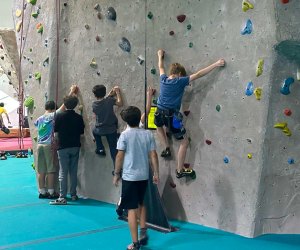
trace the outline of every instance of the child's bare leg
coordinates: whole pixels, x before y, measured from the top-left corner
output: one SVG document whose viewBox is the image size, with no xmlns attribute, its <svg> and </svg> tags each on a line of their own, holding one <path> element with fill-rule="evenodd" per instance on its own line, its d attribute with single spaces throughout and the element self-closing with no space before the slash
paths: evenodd
<svg viewBox="0 0 300 250">
<path fill-rule="evenodd" d="M 157 127 L 157 131 L 158 137 L 161 143 L 163 144 L 164 148 L 168 148 L 169 146 L 169 144 L 167 136 L 165 131 L 163 127 Z"/>
<path fill-rule="evenodd" d="M 41 190 L 45 188 L 45 180 L 46 174 L 44 173 L 38 173 L 38 178 L 39 190 Z"/>
<path fill-rule="evenodd" d="M 182 139 L 179 147 L 177 158 L 178 156 L 178 160 L 177 171 L 180 172 L 183 168 L 185 159 L 187 150 L 189 143 L 189 142 L 188 138 L 184 137 L 183 141 Z"/>
<path fill-rule="evenodd" d="M 143 205 L 139 205 L 139 220 L 140 228 L 146 228 L 146 208 L 144 204 Z"/>
<path fill-rule="evenodd" d="M 50 190 L 54 191 L 54 181 L 55 173 L 48 173 L 47 176 L 47 182 L 48 190 Z"/>
<path fill-rule="evenodd" d="M 131 235 L 132 239 L 132 242 L 136 243 L 137 241 L 138 243 L 138 232 L 137 215 L 138 209 L 129 209 L 128 212 L 128 222 Z"/>
</svg>

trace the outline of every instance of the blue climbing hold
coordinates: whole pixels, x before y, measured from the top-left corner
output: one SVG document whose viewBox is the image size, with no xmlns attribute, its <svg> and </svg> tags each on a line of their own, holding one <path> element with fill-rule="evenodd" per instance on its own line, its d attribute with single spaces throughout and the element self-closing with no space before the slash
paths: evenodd
<svg viewBox="0 0 300 250">
<path fill-rule="evenodd" d="M 122 50 L 126 52 L 130 52 L 131 50 L 131 45 L 128 39 L 124 37 L 123 36 L 120 42 L 119 41 L 119 46 Z"/>
<path fill-rule="evenodd" d="M 247 96 L 251 96 L 253 94 L 254 90 L 253 82 L 248 82 L 245 92 L 245 93 Z"/>
<path fill-rule="evenodd" d="M 242 35 L 251 34 L 252 30 L 252 22 L 249 18 L 246 22 L 245 26 L 242 30 L 241 33 Z"/>
<path fill-rule="evenodd" d="M 223 159 L 224 163 L 227 164 L 229 163 L 229 159 L 226 155 Z"/>
<path fill-rule="evenodd" d="M 294 164 L 295 162 L 293 158 L 289 158 L 288 161 L 289 164 Z"/>
<path fill-rule="evenodd" d="M 286 79 L 284 80 L 286 81 L 284 81 L 280 90 L 280 91 L 283 95 L 287 95 L 290 94 L 290 89 L 289 89 L 291 84 L 294 83 L 294 78 L 290 77 Z"/>
</svg>

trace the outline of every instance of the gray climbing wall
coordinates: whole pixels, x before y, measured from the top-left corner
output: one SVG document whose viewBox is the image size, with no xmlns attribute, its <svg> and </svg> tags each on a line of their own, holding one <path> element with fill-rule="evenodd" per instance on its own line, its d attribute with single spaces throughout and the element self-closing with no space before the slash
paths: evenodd
<svg viewBox="0 0 300 250">
<path fill-rule="evenodd" d="M 243 13 L 241 0 L 222 1 L 218 0 L 210 1 L 198 0 L 182 1 L 126 0 L 122 1 L 72 0 L 61 2 L 60 11 L 56 8 L 55 1 L 38 1 L 36 5 L 27 4 L 24 13 L 23 28 L 16 34 L 19 47 L 22 40 L 22 72 L 26 95 L 34 97 L 35 105 L 30 121 L 32 136 L 37 136 L 31 123 L 42 113 L 45 99 L 55 99 L 57 75 L 59 100 L 66 94 L 72 82 L 76 82 L 81 89 L 80 100 L 86 127 L 81 154 L 79 170 L 79 191 L 82 195 L 112 203 L 117 202 L 120 191 L 111 184 L 112 163 L 109 157 L 100 158 L 94 154 L 95 145 L 91 133 L 94 122 L 91 107 L 94 98 L 91 89 L 96 84 L 105 84 L 109 89 L 116 85 L 120 86 L 126 105 L 136 105 L 143 109 L 144 103 L 145 62 L 147 67 L 147 84 L 158 88 L 159 76 L 150 72 L 157 68 L 157 50 L 162 47 L 166 52 L 165 61 L 166 67 L 172 62 L 182 62 L 189 74 L 224 57 L 227 63 L 225 69 L 219 69 L 194 82 L 192 87 L 187 87 L 181 111 L 191 111 L 185 118 L 191 141 L 186 160 L 197 172 L 197 180 L 183 179 L 177 180 L 175 176 L 176 158 L 169 161 L 160 159 L 161 182 L 159 188 L 169 217 L 217 228 L 250 237 L 265 233 L 299 233 L 299 202 L 298 197 L 299 173 L 298 144 L 297 110 L 299 103 L 297 99 L 300 89 L 296 77 L 297 55 L 291 47 L 298 48 L 299 34 L 295 35 L 299 21 L 296 17 L 300 7 L 300 2 L 293 0 L 284 5 L 278 0 L 252 1 L 254 8 Z M 256 87 L 262 88 L 261 100 L 257 100 L 254 94 L 247 96 L 244 89 L 251 80 Z M 280 95 L 281 85 L 288 76 L 296 80 L 290 87 L 291 95 Z M 292 136 L 286 136 L 281 129 L 273 128 L 274 123 L 287 121 Z M 123 36 L 131 43 L 131 52 L 123 51 L 118 45 Z M 251 34 L 242 35 L 247 19 L 252 21 L 253 29 Z M 264 59 L 263 73 L 256 77 L 256 66 L 259 59 Z M 110 6 L 116 10 L 116 20 L 109 20 L 107 11 Z M 15 0 L 14 14 L 17 9 L 23 9 L 22 1 Z M 59 36 L 59 64 L 57 68 L 57 29 Z M 144 64 L 137 63 L 138 56 L 144 56 L 146 46 L 146 56 Z M 292 109 L 292 115 L 288 117 L 282 113 L 285 108 Z M 43 33 L 38 33 L 36 26 L 39 22 L 44 26 Z M 183 13 L 187 18 L 181 23 L 175 18 Z M 172 141 L 173 156 L 178 148 L 178 142 Z M 33 75 L 41 72 L 41 80 L 36 80 Z M 59 13 L 60 22 L 57 26 L 56 13 Z M 16 25 L 23 17 L 15 17 Z M 153 18 L 148 17 L 148 12 L 153 14 Z M 120 129 L 124 124 L 120 119 Z M 38 12 L 35 18 L 30 15 Z M 293 159 L 295 164 L 287 163 Z M 121 109 L 115 109 L 118 115 Z M 157 140 L 159 153 L 161 148 Z"/>
</svg>

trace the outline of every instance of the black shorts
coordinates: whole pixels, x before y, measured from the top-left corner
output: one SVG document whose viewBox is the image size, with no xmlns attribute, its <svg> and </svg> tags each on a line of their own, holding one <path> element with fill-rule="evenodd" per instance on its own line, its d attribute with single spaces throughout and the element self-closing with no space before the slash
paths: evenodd
<svg viewBox="0 0 300 250">
<path fill-rule="evenodd" d="M 158 108 L 156 109 L 154 123 L 157 127 L 161 127 L 166 126 L 174 136 L 177 140 L 179 140 L 183 139 L 186 132 L 185 128 L 183 127 L 179 129 L 178 128 L 174 128 L 173 123 L 173 118 L 176 111 L 174 110 L 162 110 Z"/>
<path fill-rule="evenodd" d="M 145 193 L 147 188 L 148 182 L 148 180 L 138 181 L 130 181 L 122 180 L 122 190 L 120 207 L 123 209 L 137 209 L 139 205 L 142 205 L 144 201 Z"/>
</svg>

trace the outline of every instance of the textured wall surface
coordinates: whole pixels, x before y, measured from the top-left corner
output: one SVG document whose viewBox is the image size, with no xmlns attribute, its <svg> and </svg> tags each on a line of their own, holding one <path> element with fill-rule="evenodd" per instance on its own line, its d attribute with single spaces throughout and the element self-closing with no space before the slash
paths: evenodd
<svg viewBox="0 0 300 250">
<path fill-rule="evenodd" d="M 297 62 L 287 55 L 286 45 L 280 47 L 281 42 L 296 43 L 298 38 L 293 36 L 299 22 L 296 18 L 300 5 L 300 1 L 293 1 L 283 6 L 280 1 L 253 1 L 255 8 L 243 13 L 241 0 L 224 1 L 220 0 L 209 1 L 197 0 L 184 1 L 126 0 L 122 1 L 72 0 L 62 2 L 59 12 L 54 1 L 37 1 L 35 7 L 28 3 L 24 11 L 23 29 L 17 34 L 19 47 L 23 38 L 22 71 L 26 94 L 35 97 L 35 107 L 31 122 L 44 112 L 43 107 L 45 99 L 55 99 L 57 75 L 59 101 L 74 81 L 81 89 L 80 98 L 86 127 L 81 153 L 79 171 L 79 192 L 85 196 L 109 202 L 118 201 L 119 191 L 111 183 L 112 163 L 110 157 L 100 158 L 94 154 L 95 145 L 90 131 L 94 123 L 91 107 L 94 98 L 90 89 L 96 84 L 105 84 L 109 89 L 115 85 L 120 85 L 126 105 L 136 105 L 143 109 L 144 101 L 145 63 L 147 75 L 147 84 L 159 88 L 159 75 L 151 73 L 151 69 L 157 69 L 157 49 L 162 48 L 166 50 L 165 63 L 166 68 L 171 62 L 180 62 L 191 73 L 214 62 L 223 57 L 227 63 L 225 68 L 215 71 L 195 82 L 192 87 L 187 87 L 182 106 L 182 111 L 189 110 L 190 114 L 185 118 L 191 141 L 186 160 L 197 171 L 197 179 L 175 179 L 176 158 L 169 161 L 160 159 L 161 182 L 159 188 L 169 217 L 197 223 L 251 237 L 264 233 L 299 233 L 299 223 L 298 174 L 299 162 L 297 158 L 298 140 L 297 114 L 299 87 L 296 81 L 291 87 L 291 94 L 284 96 L 279 92 L 282 82 L 289 77 L 296 79 Z M 251 80 L 255 87 L 262 87 L 262 100 L 257 100 L 254 95 L 245 95 L 246 86 Z M 279 129 L 272 128 L 274 124 L 286 120 L 293 136 L 288 137 Z M 117 45 L 123 36 L 131 42 L 131 52 L 125 52 Z M 247 19 L 251 19 L 253 26 L 252 34 L 241 35 Z M 262 76 L 256 77 L 256 66 L 259 59 L 265 59 Z M 109 20 L 107 11 L 110 6 L 116 10 L 116 21 Z M 285 117 L 282 111 L 285 107 L 294 111 L 290 117 Z M 22 1 L 15 0 L 14 12 L 18 9 L 23 10 Z M 39 22 L 44 26 L 43 34 L 38 33 L 36 27 Z M 173 156 L 177 152 L 178 142 L 172 141 Z M 136 59 L 141 55 L 145 57 L 144 64 L 140 65 Z M 183 14 L 187 17 L 181 24 L 176 17 Z M 41 72 L 41 80 L 35 80 L 32 74 Z M 98 67 L 92 68 L 89 64 L 94 57 Z M 294 158 L 294 164 L 288 164 L 288 158 Z M 33 18 L 30 14 L 38 12 L 38 18 Z M 59 54 L 57 50 L 57 33 L 59 37 Z M 147 18 L 148 12 L 152 12 L 153 18 Z M 59 13 L 60 23 L 57 23 L 56 13 Z M 125 124 L 119 118 L 121 130 Z M 23 17 L 15 17 L 16 24 Z M 225 156 L 230 161 L 226 164 L 223 160 Z M 37 134 L 32 126 L 32 136 Z M 161 147 L 157 139 L 159 153 Z M 60 63 L 56 64 L 58 54 Z M 208 146 L 206 140 L 213 142 Z M 93 9 L 98 3 L 99 9 Z M 48 58 L 49 63 L 42 63 Z M 216 110 L 218 104 L 221 110 Z"/>
</svg>

